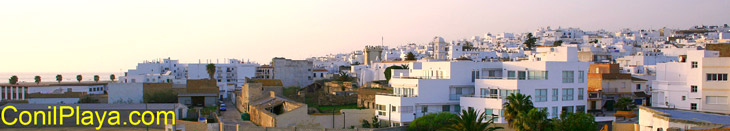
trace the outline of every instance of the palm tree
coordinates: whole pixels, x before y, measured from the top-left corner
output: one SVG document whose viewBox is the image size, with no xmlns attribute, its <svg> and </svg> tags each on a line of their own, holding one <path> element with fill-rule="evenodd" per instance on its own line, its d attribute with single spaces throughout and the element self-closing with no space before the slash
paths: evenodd
<svg viewBox="0 0 730 131">
<path fill-rule="evenodd" d="M 36 76 L 34 77 L 35 83 L 39 84 L 41 81 L 41 77 L 40 76 Z"/>
<path fill-rule="evenodd" d="M 452 119 L 454 124 L 446 128 L 447 130 L 456 131 L 493 131 L 499 129 L 503 129 L 502 127 L 498 127 L 494 126 L 493 127 L 489 127 L 494 121 L 496 117 L 492 118 L 487 118 L 489 117 L 485 114 L 487 113 L 477 111 L 472 108 L 467 109 L 469 110 L 462 110 L 462 115 L 454 119 Z M 486 120 L 488 121 L 486 122 L 482 122 Z"/>
<path fill-rule="evenodd" d="M 406 59 L 404 60 L 416 60 L 415 55 L 411 52 L 410 52 L 406 55 Z"/>
<path fill-rule="evenodd" d="M 99 81 L 100 77 L 98 75 L 94 75 L 94 81 L 97 82 Z"/>
<path fill-rule="evenodd" d="M 62 75 L 61 74 L 57 74 L 56 76 L 56 80 L 60 83 L 62 80 Z"/>
<path fill-rule="evenodd" d="M 216 70 L 216 68 L 215 64 L 208 64 L 207 66 L 206 64 L 206 69 L 209 75 L 210 79 L 214 79 L 214 75 Z"/>
<path fill-rule="evenodd" d="M 80 83 L 80 82 L 82 79 L 82 75 L 77 75 L 76 78 L 79 83 Z"/>
<path fill-rule="evenodd" d="M 546 110 L 544 109 L 533 108 L 528 111 L 528 112 L 517 115 L 519 120 L 514 124 L 520 124 L 515 126 L 515 130 L 522 131 L 543 131 L 550 130 L 552 126 L 551 120 L 547 119 L 548 114 Z"/>
<path fill-rule="evenodd" d="M 510 127 L 514 127 L 520 123 L 524 123 L 519 119 L 518 120 L 518 115 L 527 113 L 533 108 L 534 108 L 532 101 L 530 100 L 531 96 L 527 96 L 523 94 L 519 93 L 513 93 L 506 97 L 507 101 L 507 102 L 503 104 L 504 108 L 504 113 L 505 119 Z"/>
<path fill-rule="evenodd" d="M 18 77 L 15 75 L 11 76 L 11 78 L 9 79 L 9 83 L 12 84 L 17 84 L 18 80 Z"/>
<path fill-rule="evenodd" d="M 110 75 L 110 80 L 113 81 L 116 79 L 115 75 L 113 74 Z"/>
</svg>

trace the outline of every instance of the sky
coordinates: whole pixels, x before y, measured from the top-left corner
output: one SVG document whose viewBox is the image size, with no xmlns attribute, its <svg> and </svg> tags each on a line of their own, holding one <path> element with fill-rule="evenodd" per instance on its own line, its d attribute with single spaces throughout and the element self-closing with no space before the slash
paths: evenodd
<svg viewBox="0 0 730 131">
<path fill-rule="evenodd" d="M 482 36 L 486 33 L 515 32 L 530 32 L 542 27 L 573 27 L 589 30 L 604 29 L 614 31 L 625 28 L 636 29 L 656 29 L 664 27 L 685 29 L 697 25 L 715 25 L 730 24 L 730 1 L 726 0 L 612 0 L 608 1 L 588 0 L 455 0 L 451 1 L 435 0 L 369 0 L 365 1 L 345 0 L 248 1 L 234 0 L 199 1 L 177 0 L 131 0 L 117 1 L 95 0 L 9 0 L 0 2 L 0 53 L 2 57 L 0 64 L 0 73 L 31 72 L 122 72 L 133 68 L 142 61 L 168 57 L 195 64 L 200 60 L 234 58 L 267 63 L 274 57 L 301 59 L 335 53 L 346 53 L 363 48 L 367 45 L 380 45 L 382 36 L 384 44 L 391 47 L 411 43 L 425 44 L 435 36 L 442 36 L 448 41 L 476 36 Z"/>
</svg>

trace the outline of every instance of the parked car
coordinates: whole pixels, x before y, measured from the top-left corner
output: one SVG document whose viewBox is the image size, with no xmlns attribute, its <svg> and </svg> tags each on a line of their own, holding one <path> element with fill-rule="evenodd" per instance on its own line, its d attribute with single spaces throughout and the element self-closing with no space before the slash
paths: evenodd
<svg viewBox="0 0 730 131">
<path fill-rule="evenodd" d="M 221 104 L 219 108 L 220 111 L 226 111 L 227 109 L 226 104 Z"/>
</svg>

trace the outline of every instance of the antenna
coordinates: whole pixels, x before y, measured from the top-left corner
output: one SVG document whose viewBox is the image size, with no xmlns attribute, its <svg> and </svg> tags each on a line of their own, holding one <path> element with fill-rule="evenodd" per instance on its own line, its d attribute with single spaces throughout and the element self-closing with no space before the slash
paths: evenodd
<svg viewBox="0 0 730 131">
<path fill-rule="evenodd" d="M 381 36 L 381 46 L 383 46 L 384 42 L 384 38 L 385 37 Z"/>
</svg>

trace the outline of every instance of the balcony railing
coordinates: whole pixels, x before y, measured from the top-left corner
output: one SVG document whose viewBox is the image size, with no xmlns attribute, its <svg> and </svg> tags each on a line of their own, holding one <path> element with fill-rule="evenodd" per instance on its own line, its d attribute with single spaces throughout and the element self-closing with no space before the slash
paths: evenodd
<svg viewBox="0 0 730 131">
<path fill-rule="evenodd" d="M 390 96 L 399 97 L 417 97 L 417 95 L 412 95 L 400 94 L 384 93 L 376 93 L 376 95 Z"/>
<path fill-rule="evenodd" d="M 450 94 L 449 96 L 449 100 L 460 100 L 460 97 L 465 96 L 462 94 Z"/>
<path fill-rule="evenodd" d="M 392 76 L 392 78 L 407 79 L 450 79 L 450 77 L 448 76 Z"/>
<path fill-rule="evenodd" d="M 526 78 L 522 78 L 520 79 L 517 77 L 492 77 L 482 76 L 476 79 L 495 79 L 510 80 L 527 80 Z"/>
<path fill-rule="evenodd" d="M 462 97 L 470 97 L 479 98 L 483 98 L 498 99 L 503 99 L 505 98 L 501 96 L 494 94 L 496 95 L 462 95 Z"/>
</svg>

